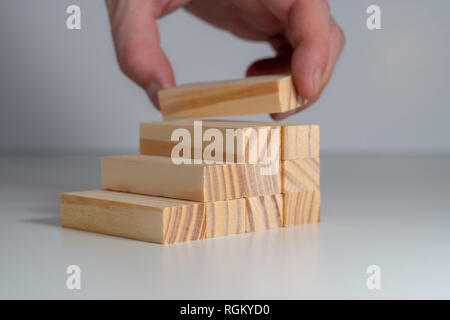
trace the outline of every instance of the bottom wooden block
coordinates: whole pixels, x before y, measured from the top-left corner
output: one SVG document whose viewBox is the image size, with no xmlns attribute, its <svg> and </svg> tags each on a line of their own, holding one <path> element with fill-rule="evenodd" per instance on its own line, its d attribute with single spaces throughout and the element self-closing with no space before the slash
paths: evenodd
<svg viewBox="0 0 450 320">
<path fill-rule="evenodd" d="M 320 218 L 320 191 L 315 191 L 281 194 L 205 203 L 102 190 L 93 190 L 80 192 L 66 193 L 61 196 L 61 225 L 65 227 L 145 241 L 166 244 L 228 235 L 276 228 L 286 226 L 318 222 Z"/>
<path fill-rule="evenodd" d="M 281 194 L 275 194 L 277 195 L 272 195 L 256 197 L 246 198 L 246 232 L 252 232 L 262 230 L 277 228 L 282 226 L 283 204 L 283 199 Z"/>
<path fill-rule="evenodd" d="M 209 238 L 229 235 L 243 233 L 245 232 L 245 199 L 237 199 L 234 200 L 210 202 L 205 204 L 206 210 L 206 225 L 205 238 Z"/>
<path fill-rule="evenodd" d="M 283 195 L 284 210 L 283 213 L 283 226 L 288 226 L 313 223 L 318 223 L 320 220 L 320 191 L 307 191 L 309 192 L 288 193 Z"/>
<path fill-rule="evenodd" d="M 164 198 L 101 190 L 67 193 L 61 196 L 61 225 L 65 227 L 111 235 L 164 244 L 200 239 L 204 235 L 205 212 L 203 204 L 189 201 Z"/>
</svg>

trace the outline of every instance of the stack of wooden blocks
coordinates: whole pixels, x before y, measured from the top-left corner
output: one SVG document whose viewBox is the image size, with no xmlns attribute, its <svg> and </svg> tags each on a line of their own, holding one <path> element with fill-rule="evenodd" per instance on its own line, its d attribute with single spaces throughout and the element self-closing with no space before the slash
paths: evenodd
<svg viewBox="0 0 450 320">
<path fill-rule="evenodd" d="M 194 120 L 173 120 L 153 123 L 142 123 L 140 129 L 140 155 L 112 156 L 102 158 L 102 190 L 66 193 L 61 196 L 61 206 L 62 226 L 82 230 L 164 244 L 209 238 L 316 222 L 320 221 L 320 186 L 319 127 L 315 125 L 279 124 L 264 122 L 217 121 L 201 121 L 201 129 L 198 133 L 198 122 Z M 233 148 L 229 149 L 226 140 L 220 141 L 221 147 L 208 154 L 206 150 L 213 139 L 206 140 L 202 130 L 209 131 L 227 137 L 227 132 L 239 132 L 233 139 Z M 193 138 L 200 133 L 200 139 L 193 143 L 173 141 L 173 134 L 177 129 Z M 270 161 L 259 162 L 251 161 L 253 152 L 270 154 Z M 181 146 L 183 151 L 179 158 L 174 158 L 174 149 Z M 256 137 L 266 137 L 251 144 L 249 139 L 254 132 Z M 266 171 L 268 167 L 275 168 L 269 175 Z M 215 147 L 220 143 L 215 139 Z"/>
</svg>

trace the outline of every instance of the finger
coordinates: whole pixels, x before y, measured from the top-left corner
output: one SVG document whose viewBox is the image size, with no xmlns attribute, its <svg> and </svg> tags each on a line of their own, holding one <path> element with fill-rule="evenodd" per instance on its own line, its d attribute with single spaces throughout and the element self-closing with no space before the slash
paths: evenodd
<svg viewBox="0 0 450 320">
<path fill-rule="evenodd" d="M 292 54 L 293 50 L 289 43 L 283 35 L 279 34 L 267 39 L 272 48 L 276 51 L 277 55 L 275 57 L 262 59 L 256 61 L 249 66 L 246 72 L 246 76 L 255 76 L 273 74 L 277 74 L 290 73 L 291 61 Z"/>
<path fill-rule="evenodd" d="M 280 34 L 270 37 L 268 41 L 271 46 L 278 54 L 280 53 L 288 50 L 292 52 L 292 48 L 289 42 L 285 37 L 283 34 Z"/>
<path fill-rule="evenodd" d="M 255 76 L 275 74 L 279 74 L 290 73 L 291 59 L 289 55 L 280 55 L 273 58 L 268 58 L 256 61 L 250 65 L 246 72 L 246 76 Z"/>
<path fill-rule="evenodd" d="M 330 45 L 329 58 L 325 72 L 320 86 L 319 91 L 313 99 L 311 99 L 311 103 L 313 103 L 317 100 L 324 89 L 327 85 L 333 73 L 336 64 L 343 49 L 345 45 L 345 36 L 342 30 L 335 22 L 333 18 L 331 18 L 330 23 Z"/>
<path fill-rule="evenodd" d="M 156 19 L 162 13 L 162 8 L 158 8 L 159 2 L 135 0 L 130 0 L 126 1 L 117 1 L 110 15 L 114 42 L 117 56 L 121 70 L 130 78 L 146 90 L 154 105 L 158 108 L 158 103 L 157 94 L 158 90 L 174 85 L 175 80 L 172 68 L 165 54 L 161 48 Z"/>
<path fill-rule="evenodd" d="M 290 42 L 294 49 L 292 60 L 292 75 L 296 86 L 300 94 L 307 99 L 311 99 L 316 96 L 320 89 L 329 58 L 330 11 L 327 0 L 296 0 L 289 9 L 287 35 Z"/>
<path fill-rule="evenodd" d="M 280 121 L 285 119 L 306 109 L 310 107 L 314 102 L 310 101 L 308 101 L 308 102 L 299 107 L 295 108 L 295 109 L 280 113 L 274 113 L 270 114 L 270 116 L 273 120 Z"/>
<path fill-rule="evenodd" d="M 322 82 L 320 88 L 319 92 L 310 100 L 305 104 L 293 110 L 287 111 L 289 112 L 271 114 L 271 118 L 277 121 L 279 121 L 302 111 L 306 109 L 318 100 L 322 91 L 328 83 L 334 70 L 334 68 L 341 53 L 345 45 L 345 37 L 343 32 L 339 26 L 335 23 L 334 19 L 331 19 L 330 36 L 330 50 L 329 59 Z"/>
</svg>

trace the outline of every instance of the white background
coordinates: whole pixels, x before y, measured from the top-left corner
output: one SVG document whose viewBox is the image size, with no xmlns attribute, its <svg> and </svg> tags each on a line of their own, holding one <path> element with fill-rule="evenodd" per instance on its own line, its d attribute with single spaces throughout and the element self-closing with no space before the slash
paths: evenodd
<svg viewBox="0 0 450 320">
<path fill-rule="evenodd" d="M 95 150 L 117 148 L 138 149 L 138 124 L 143 121 L 161 120 L 160 114 L 151 105 L 144 92 L 121 74 L 115 60 L 104 1 L 98 0 L 39 0 L 4 0 L 0 4 L 0 149 L 90 149 Z M 444 0 L 422 1 L 417 0 L 379 1 L 344 0 L 331 2 L 333 13 L 347 35 L 347 45 L 331 82 L 318 103 L 308 110 L 290 119 L 299 123 L 315 123 L 321 125 L 322 151 L 352 152 L 450 152 L 450 107 L 449 73 L 450 69 L 449 18 L 450 2 Z M 271 55 L 271 49 L 265 44 L 242 41 L 229 34 L 209 26 L 183 11 L 179 11 L 160 20 L 162 44 L 172 62 L 178 83 L 242 77 L 247 66 L 255 59 Z M 70 31 L 65 28 L 66 9 L 69 4 L 79 4 L 82 10 L 82 31 Z M 382 9 L 382 31 L 369 31 L 366 27 L 366 7 L 376 2 Z M 255 120 L 268 120 L 268 115 L 245 117 Z"/>
</svg>

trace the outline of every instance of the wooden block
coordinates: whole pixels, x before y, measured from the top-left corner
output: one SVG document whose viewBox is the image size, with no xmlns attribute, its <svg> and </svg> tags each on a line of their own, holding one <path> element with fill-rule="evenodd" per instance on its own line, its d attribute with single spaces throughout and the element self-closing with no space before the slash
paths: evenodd
<svg viewBox="0 0 450 320">
<path fill-rule="evenodd" d="M 302 159 L 290 160 L 282 161 L 282 193 L 314 191 L 320 189 L 320 158 L 304 158 Z"/>
<path fill-rule="evenodd" d="M 145 241 L 165 244 L 200 239 L 204 235 L 205 211 L 204 204 L 186 201 L 100 190 L 66 193 L 61 196 L 61 223 L 63 227 L 71 228 Z"/>
<path fill-rule="evenodd" d="M 320 191 L 310 191 L 308 192 L 288 193 L 283 195 L 284 212 L 283 217 L 283 226 L 288 226 L 313 223 L 318 223 L 320 220 Z"/>
<path fill-rule="evenodd" d="M 218 129 L 225 138 L 227 129 L 236 130 L 242 129 L 242 134 L 237 134 L 237 137 L 233 137 L 234 141 L 231 156 L 234 162 L 238 162 L 237 157 L 238 152 L 245 155 L 242 162 L 248 163 L 250 159 L 250 154 L 260 149 L 261 152 L 266 152 L 274 160 L 281 158 L 281 160 L 290 160 L 302 158 L 319 157 L 320 153 L 320 128 L 318 125 L 298 124 L 282 124 L 266 122 L 228 121 L 206 120 L 201 121 L 203 133 L 210 129 Z M 171 136 L 174 131 L 179 128 L 187 130 L 192 137 L 195 137 L 194 128 L 194 120 L 188 119 L 170 121 L 141 123 L 140 132 L 140 153 L 151 155 L 170 156 L 173 149 L 180 142 L 176 141 L 171 141 Z M 211 159 L 213 157 L 208 157 L 208 153 L 203 154 L 204 149 L 212 142 L 201 139 L 202 143 L 195 147 L 194 143 L 189 142 L 190 156 L 192 159 L 196 158 Z M 267 130 L 267 140 L 261 139 L 261 142 L 267 142 L 266 146 L 261 147 L 254 144 L 250 145 L 249 141 L 249 137 L 255 135 L 259 137 L 263 130 Z M 226 161 L 226 139 L 224 138 L 222 142 L 222 146 L 223 154 L 218 156 L 222 161 Z M 278 131 L 282 132 L 280 141 L 270 139 L 279 135 Z M 280 150 L 281 155 L 271 154 L 270 150 Z M 203 137 L 202 132 L 199 136 Z"/>
<path fill-rule="evenodd" d="M 290 75 L 273 75 L 271 76 L 264 76 L 252 77 L 236 80 L 216 81 L 181 85 L 164 90 L 159 91 L 158 95 L 161 112 L 165 120 L 173 119 L 192 118 L 204 118 L 243 115 L 252 114 L 286 112 L 304 104 L 305 100 L 301 97 L 299 97 Z"/>
<path fill-rule="evenodd" d="M 205 203 L 206 211 L 206 223 L 205 238 L 209 238 L 229 235 L 243 233 L 245 232 L 245 199 L 238 199 L 234 200 L 230 200 Z"/>
<path fill-rule="evenodd" d="M 282 124 L 282 131 L 281 140 L 282 149 L 281 160 L 290 160 L 302 158 L 318 158 L 320 153 L 320 127 L 316 125 Z"/>
<path fill-rule="evenodd" d="M 246 197 L 281 193 L 281 167 L 276 174 L 268 175 L 261 175 L 262 170 L 267 166 L 259 164 L 224 164 L 220 165 L 194 164 L 183 164 L 175 165 L 170 157 L 166 157 L 142 155 L 129 155 L 127 156 L 115 156 L 102 158 L 102 188 L 111 190 L 141 194 L 205 202 L 236 199 Z M 279 162 L 273 162 L 279 165 Z"/>
<path fill-rule="evenodd" d="M 281 194 L 277 194 L 275 195 L 271 195 L 256 197 L 251 197 L 246 199 L 246 232 L 252 232 L 262 230 L 277 228 L 282 226 L 283 206 L 283 199 Z"/>
<path fill-rule="evenodd" d="M 254 163 L 263 161 L 267 159 L 274 160 L 280 160 L 281 146 L 281 127 L 273 123 L 265 122 L 226 121 L 208 120 L 200 121 L 188 119 L 168 121 L 140 123 L 140 153 L 148 155 L 171 156 L 178 144 L 188 151 L 187 155 L 178 151 L 176 155 L 183 158 L 214 160 L 225 162 L 236 162 Z M 178 129 L 185 131 L 190 138 L 186 141 L 174 134 L 175 141 L 172 141 L 172 134 Z M 222 137 L 219 138 L 208 138 L 214 131 Z M 209 152 L 209 146 L 213 146 L 214 152 Z M 215 142 L 219 147 L 214 147 Z"/>
</svg>

